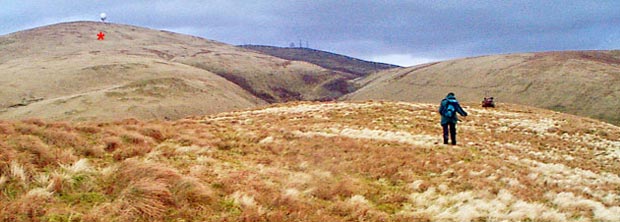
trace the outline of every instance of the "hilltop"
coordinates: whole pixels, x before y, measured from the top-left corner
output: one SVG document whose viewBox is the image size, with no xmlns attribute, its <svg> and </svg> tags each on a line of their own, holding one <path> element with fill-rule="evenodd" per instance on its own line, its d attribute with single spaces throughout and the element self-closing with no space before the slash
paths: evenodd
<svg viewBox="0 0 620 222">
<path fill-rule="evenodd" d="M 399 66 L 384 63 L 372 62 L 346 56 L 324 51 L 309 48 L 299 47 L 289 47 L 285 48 L 281 47 L 258 45 L 241 45 L 240 47 L 257 51 L 266 54 L 288 60 L 301 61 L 312 63 L 327 69 L 339 71 L 352 74 L 359 77 L 365 76 L 385 69 L 398 68 Z"/>
<path fill-rule="evenodd" d="M 312 103 L 304 102 L 272 105 L 264 108 L 193 117 L 176 121 L 149 121 L 129 120 L 110 122 L 54 122 L 37 119 L 0 122 L 0 218 L 6 221 L 54 220 L 59 221 L 409 221 L 620 221 L 620 161 L 620 128 L 600 121 L 541 109 L 501 103 L 497 109 L 483 109 L 472 103 L 463 106 L 470 114 L 459 126 L 460 146 L 441 145 L 436 104 L 393 102 L 346 102 Z"/>
<path fill-rule="evenodd" d="M 340 99 L 347 100 L 359 100 L 378 99 L 400 101 L 431 102 L 437 103 L 449 92 L 454 92 L 461 101 L 480 103 L 484 96 L 493 96 L 497 101 L 527 105 L 595 118 L 620 125 L 620 114 L 617 109 L 620 105 L 620 51 L 565 51 L 563 52 L 550 52 L 496 55 L 461 59 L 425 64 L 412 67 L 392 69 L 376 73 L 357 82 L 362 88 Z"/>
<path fill-rule="evenodd" d="M 135 118 L 176 119 L 191 115 L 207 114 L 259 106 L 269 103 L 293 100 L 331 100 L 354 90 L 347 80 L 356 77 L 351 74 L 326 69 L 310 63 L 282 59 L 226 44 L 197 37 L 127 25 L 95 22 L 70 22 L 51 25 L 0 36 L 0 118 L 7 119 L 38 117 L 61 120 L 78 120 Z M 99 32 L 105 33 L 105 39 L 99 42 L 96 37 Z"/>
</svg>

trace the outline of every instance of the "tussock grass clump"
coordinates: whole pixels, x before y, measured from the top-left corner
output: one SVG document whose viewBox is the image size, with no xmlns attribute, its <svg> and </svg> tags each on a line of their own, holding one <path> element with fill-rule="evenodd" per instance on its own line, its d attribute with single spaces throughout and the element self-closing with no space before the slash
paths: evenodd
<svg viewBox="0 0 620 222">
<path fill-rule="evenodd" d="M 148 178 L 166 183 L 167 184 L 173 184 L 180 180 L 182 177 L 177 170 L 160 164 L 152 163 L 135 159 L 129 159 L 122 161 L 114 175 L 115 187 L 124 187 L 130 183 L 130 182 Z"/>
<path fill-rule="evenodd" d="M 18 162 L 14 161 L 13 160 L 10 164 L 9 173 L 7 173 L 10 177 L 11 179 L 15 180 L 24 185 L 26 185 L 29 181 L 29 176 L 27 175 L 27 171 L 24 167 L 23 165 Z"/>
<path fill-rule="evenodd" d="M 145 146 L 152 145 L 153 143 L 152 139 L 139 133 L 135 132 L 129 132 L 122 134 L 120 137 L 125 143 L 135 145 L 141 145 Z"/>
<path fill-rule="evenodd" d="M 15 132 L 15 127 L 10 123 L 2 121 L 0 121 L 0 134 L 8 135 L 16 133 Z"/>
<path fill-rule="evenodd" d="M 41 133 L 40 136 L 47 144 L 53 145 L 57 147 L 64 148 L 77 148 L 85 146 L 86 144 L 82 137 L 73 132 L 69 131 L 65 131 L 60 129 L 54 128 L 48 128 Z"/>
<path fill-rule="evenodd" d="M 174 134 L 175 133 L 171 132 L 170 127 L 160 126 L 148 126 L 137 130 L 139 133 L 145 136 L 152 138 L 155 142 L 160 143 L 166 140 L 171 138 Z"/>
<path fill-rule="evenodd" d="M 305 205 L 302 200 L 302 195 L 300 191 L 296 189 L 292 188 L 289 188 L 282 192 L 270 203 L 270 205 L 286 209 L 290 211 L 302 211 L 306 208 Z"/>
<path fill-rule="evenodd" d="M 0 172 L 6 172 L 9 163 L 17 158 L 17 153 L 15 150 L 8 146 L 6 142 L 2 141 L 0 141 Z"/>
<path fill-rule="evenodd" d="M 103 148 L 104 147 L 98 146 L 87 145 L 80 148 L 76 149 L 81 155 L 89 157 L 101 157 L 103 156 L 105 152 Z"/>
<path fill-rule="evenodd" d="M 77 151 L 77 154 L 82 156 L 97 157 L 101 157 L 105 151 L 101 147 L 90 145 L 84 137 L 75 132 L 70 128 L 66 132 L 67 127 L 63 127 L 61 128 L 51 128 L 47 129 L 40 135 L 46 143 L 54 146 L 64 150 L 64 149 L 73 148 L 73 150 Z"/>
<path fill-rule="evenodd" d="M 42 217 L 48 212 L 48 206 L 52 204 L 53 200 L 50 193 L 44 190 L 37 189 L 29 192 L 17 199 L 9 202 L 5 202 L 6 205 L 0 209 L 0 218 L 4 221 L 38 221 Z"/>
<path fill-rule="evenodd" d="M 68 176 L 60 173 L 55 173 L 53 174 L 52 174 L 47 187 L 48 190 L 55 193 L 62 193 L 66 188 L 70 187 L 70 178 L 66 178 Z"/>
<path fill-rule="evenodd" d="M 45 143 L 38 137 L 30 135 L 21 135 L 16 137 L 9 140 L 9 144 L 12 144 L 14 149 L 18 151 L 27 152 L 32 156 L 29 159 L 31 163 L 39 166 L 44 167 L 50 164 L 55 163 L 56 158 L 54 152 L 57 150 L 50 147 Z"/>
<path fill-rule="evenodd" d="M 113 158 L 118 161 L 138 156 L 142 156 L 152 151 L 152 148 L 147 146 L 132 146 L 124 149 L 120 149 L 116 150 L 113 154 Z"/>
<path fill-rule="evenodd" d="M 96 134 L 101 132 L 101 128 L 96 126 L 86 125 L 81 125 L 83 126 L 79 126 L 75 127 L 75 130 L 79 132 L 81 132 L 87 134 Z"/>
<path fill-rule="evenodd" d="M 198 179 L 181 175 L 178 171 L 172 168 L 156 163 L 147 162 L 134 159 L 129 159 L 122 161 L 115 171 L 107 180 L 111 183 L 107 189 L 113 197 L 114 201 L 109 210 L 121 220 L 161 220 L 170 209 L 195 209 L 199 208 L 204 210 L 204 206 L 209 206 L 211 201 L 215 199 L 214 193 L 211 188 L 205 185 Z"/>
<path fill-rule="evenodd" d="M 105 139 L 106 144 L 104 150 L 113 151 L 114 159 L 118 160 L 122 160 L 133 157 L 145 155 L 153 150 L 154 142 L 151 138 L 143 135 L 136 132 L 125 132 L 116 139 L 109 137 Z M 122 149 L 118 149 L 118 140 L 119 140 L 123 143 Z"/>
<path fill-rule="evenodd" d="M 345 179 L 340 179 L 340 180 L 329 178 L 322 178 L 315 182 L 316 186 L 314 190 L 311 194 L 316 197 L 325 200 L 332 200 L 348 198 L 352 196 L 355 192 L 359 191 L 359 187 L 356 187 L 353 182 Z"/>
<path fill-rule="evenodd" d="M 117 201 L 119 212 L 119 219 L 124 221 L 147 220 L 161 220 L 169 207 L 173 207 L 174 203 L 172 195 L 166 184 L 161 181 L 147 179 L 144 179 L 130 183 L 125 189 L 124 188 L 121 192 Z"/>
<path fill-rule="evenodd" d="M 112 136 L 108 136 L 103 139 L 104 146 L 104 150 L 107 152 L 113 152 L 122 147 L 122 142 L 120 138 Z"/>
<path fill-rule="evenodd" d="M 36 125 L 24 123 L 18 123 L 14 125 L 16 132 L 23 135 L 35 135 L 39 133 L 41 129 L 41 127 Z"/>
<path fill-rule="evenodd" d="M 368 221 L 389 221 L 390 217 L 388 213 L 378 210 L 362 195 L 356 195 L 344 201 L 340 201 L 335 204 L 332 209 L 339 215 L 345 218 L 345 220 Z"/>
<path fill-rule="evenodd" d="M 177 204 L 184 206 L 201 207 L 198 205 L 203 205 L 209 203 L 215 199 L 215 192 L 207 185 L 202 182 L 198 179 L 194 177 L 184 177 L 171 189 L 175 195 Z"/>
</svg>

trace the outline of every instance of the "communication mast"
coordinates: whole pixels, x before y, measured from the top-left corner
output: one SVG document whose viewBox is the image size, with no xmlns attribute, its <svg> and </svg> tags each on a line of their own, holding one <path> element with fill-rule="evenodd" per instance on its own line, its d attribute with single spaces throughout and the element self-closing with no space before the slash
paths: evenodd
<svg viewBox="0 0 620 222">
<path fill-rule="evenodd" d="M 101 21 L 105 23 L 105 21 L 107 17 L 106 13 L 101 13 L 100 16 Z"/>
</svg>

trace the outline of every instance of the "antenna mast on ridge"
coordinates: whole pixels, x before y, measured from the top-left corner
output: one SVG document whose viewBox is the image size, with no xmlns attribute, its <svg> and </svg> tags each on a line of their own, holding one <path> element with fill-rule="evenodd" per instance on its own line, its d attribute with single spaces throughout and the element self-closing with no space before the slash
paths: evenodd
<svg viewBox="0 0 620 222">
<path fill-rule="evenodd" d="M 107 17 L 106 13 L 101 13 L 100 16 L 101 21 L 104 23 L 106 22 L 104 21 L 108 18 Z"/>
</svg>

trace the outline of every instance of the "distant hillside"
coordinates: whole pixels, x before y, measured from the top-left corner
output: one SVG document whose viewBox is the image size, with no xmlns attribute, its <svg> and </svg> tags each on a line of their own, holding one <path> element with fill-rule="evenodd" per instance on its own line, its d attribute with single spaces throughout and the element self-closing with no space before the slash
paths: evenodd
<svg viewBox="0 0 620 222">
<path fill-rule="evenodd" d="M 400 67 L 398 66 L 389 64 L 366 61 L 346 56 L 318 50 L 307 48 L 292 47 L 286 48 L 270 46 L 256 45 L 241 45 L 240 47 L 257 51 L 269 55 L 289 60 L 302 61 L 312 63 L 327 69 L 339 71 L 352 74 L 358 76 L 365 76 L 378 71 Z"/>
<path fill-rule="evenodd" d="M 480 102 L 484 96 L 494 96 L 497 101 L 522 104 L 600 119 L 615 124 L 620 124 L 620 63 L 620 51 L 567 51 L 565 52 L 552 52 L 498 55 L 469 58 L 425 64 L 412 67 L 388 70 L 374 74 L 358 82 L 363 87 L 357 91 L 345 96 L 342 100 L 360 100 L 375 99 L 403 101 L 430 102 L 437 103 L 449 92 L 455 92 L 460 101 Z"/>
<path fill-rule="evenodd" d="M 195 117 L 174 121 L 144 121 L 136 120 L 68 123 L 31 119 L 20 121 L 0 121 L 0 220 L 5 221 L 262 221 L 276 222 L 305 221 L 333 222 L 348 221 L 541 221 L 549 222 L 585 221 L 620 222 L 620 128 L 591 119 L 518 105 L 502 104 L 496 109 L 484 109 L 471 104 L 463 104 L 470 115 L 458 126 L 460 146 L 442 145 L 436 104 L 394 102 L 332 103 L 305 103 L 280 104 L 263 108 Z"/>
<path fill-rule="evenodd" d="M 252 107 L 269 103 L 296 100 L 331 100 L 355 89 L 347 81 L 357 76 L 350 74 L 326 69 L 310 63 L 286 60 L 245 49 L 197 37 L 127 25 L 95 22 L 70 22 L 41 27 L 0 36 L 0 118 L 8 119 L 35 117 L 64 120 L 112 119 L 133 117 L 137 118 L 176 119 L 191 115 L 207 114 Z M 99 32 L 105 33 L 105 40 L 96 40 Z"/>
<path fill-rule="evenodd" d="M 620 51 L 579 51 L 531 53 L 477 57 L 426 64 L 405 68 L 395 68 L 391 65 L 368 62 L 336 54 L 309 49 L 250 46 L 239 47 L 197 37 L 127 25 L 95 22 L 70 22 L 41 27 L 0 36 L 0 119 L 20 119 L 33 117 L 57 120 L 109 120 L 127 118 L 152 119 L 178 119 L 190 115 L 203 115 L 255 107 L 271 103 L 305 100 L 385 100 L 427 102 L 436 103 L 452 90 L 464 102 L 480 102 L 484 96 L 494 96 L 497 101 L 528 105 L 600 119 L 620 125 Z M 105 32 L 105 40 L 99 41 L 95 35 L 100 32 Z M 290 59 L 268 55 L 272 53 Z"/>
</svg>

